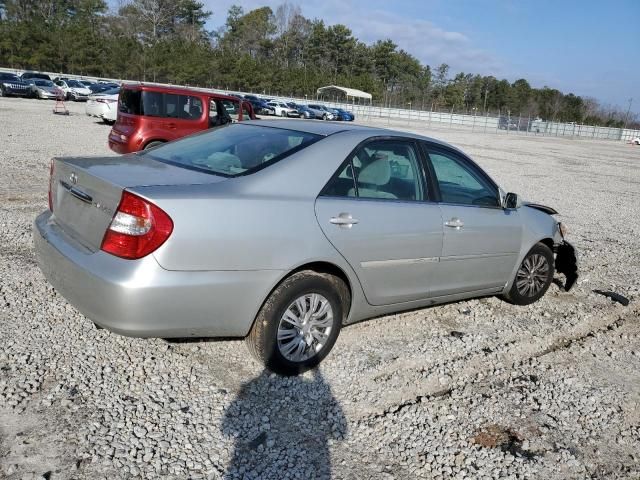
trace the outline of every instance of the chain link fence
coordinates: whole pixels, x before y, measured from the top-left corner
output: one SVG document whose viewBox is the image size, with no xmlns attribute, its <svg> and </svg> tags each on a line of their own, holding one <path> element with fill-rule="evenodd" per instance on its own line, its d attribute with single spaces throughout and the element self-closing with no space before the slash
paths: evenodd
<svg viewBox="0 0 640 480">
<path fill-rule="evenodd" d="M 457 113 L 453 111 L 419 110 L 352 103 L 319 100 L 315 95 L 298 98 L 294 96 L 270 95 L 270 92 L 243 92 L 220 88 L 198 89 L 225 94 L 250 94 L 268 98 L 303 104 L 312 103 L 325 105 L 331 108 L 340 108 L 353 112 L 357 119 L 376 123 L 396 127 L 416 125 L 438 128 L 447 128 L 470 129 L 475 132 L 498 133 L 517 135 L 550 136 L 561 136 L 612 140 L 628 142 L 640 137 L 640 130 L 548 121 L 530 117 L 503 115 Z M 54 77 L 96 80 L 96 77 L 72 75 L 48 72 L 42 72 Z M 124 83 L 141 83 L 136 81 L 102 78 L 102 80 Z M 20 70 L 0 68 L 0 72 L 20 74 Z M 180 86 L 176 85 L 149 82 L 143 82 L 147 84 L 174 86 Z"/>
</svg>

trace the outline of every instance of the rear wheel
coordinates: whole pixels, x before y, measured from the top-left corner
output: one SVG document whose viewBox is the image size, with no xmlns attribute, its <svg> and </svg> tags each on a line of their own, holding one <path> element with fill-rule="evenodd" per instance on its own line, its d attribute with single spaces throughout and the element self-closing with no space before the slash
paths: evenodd
<svg viewBox="0 0 640 480">
<path fill-rule="evenodd" d="M 513 284 L 510 290 L 504 297 L 509 301 L 517 305 L 527 305 L 533 303 L 541 298 L 547 291 L 552 281 L 554 272 L 554 260 L 552 251 L 548 246 L 542 243 L 537 243 L 526 255 L 517 271 Z"/>
<path fill-rule="evenodd" d="M 332 275 L 307 270 L 293 274 L 282 282 L 271 294 L 262 307 L 246 340 L 247 346 L 254 357 L 272 371 L 287 375 L 298 374 L 316 366 L 325 358 L 334 345 L 350 303 L 350 296 L 348 288 L 342 280 Z"/>
<path fill-rule="evenodd" d="M 326 121 L 327 119 L 328 121 L 328 115 L 326 114 L 325 113 L 322 117 L 322 119 Z"/>
<path fill-rule="evenodd" d="M 158 141 L 150 141 L 144 148 L 144 150 L 146 150 L 159 146 L 166 142 Z"/>
<path fill-rule="evenodd" d="M 0 96 L 5 98 L 6 94 L 4 87 L 0 87 Z"/>
</svg>

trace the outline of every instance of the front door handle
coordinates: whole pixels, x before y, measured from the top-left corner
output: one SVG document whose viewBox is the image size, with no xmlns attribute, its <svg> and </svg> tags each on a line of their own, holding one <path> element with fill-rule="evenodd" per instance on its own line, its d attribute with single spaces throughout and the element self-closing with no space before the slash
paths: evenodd
<svg viewBox="0 0 640 480">
<path fill-rule="evenodd" d="M 458 229 L 463 228 L 464 224 L 459 218 L 455 217 L 454 217 L 449 220 L 445 222 L 445 226 L 452 228 Z"/>
<path fill-rule="evenodd" d="M 338 215 L 337 217 L 333 217 L 330 219 L 330 223 L 337 225 L 342 228 L 351 228 L 355 224 L 359 223 L 359 221 L 351 216 L 351 214 L 343 212 Z"/>
</svg>

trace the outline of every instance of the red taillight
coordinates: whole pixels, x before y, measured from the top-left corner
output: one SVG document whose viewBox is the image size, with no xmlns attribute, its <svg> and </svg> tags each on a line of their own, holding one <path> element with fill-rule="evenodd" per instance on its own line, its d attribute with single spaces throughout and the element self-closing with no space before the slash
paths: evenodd
<svg viewBox="0 0 640 480">
<path fill-rule="evenodd" d="M 165 242 L 171 234 L 173 229 L 173 223 L 170 217 L 161 209 L 152 203 L 124 190 L 119 206 L 103 239 L 101 249 L 106 252 L 125 259 L 139 259 L 153 252 Z"/>
<path fill-rule="evenodd" d="M 50 163 L 50 176 L 49 180 L 48 199 L 49 209 L 52 213 L 53 212 L 53 208 L 52 189 L 52 184 L 54 173 L 54 160 L 52 159 Z"/>
</svg>

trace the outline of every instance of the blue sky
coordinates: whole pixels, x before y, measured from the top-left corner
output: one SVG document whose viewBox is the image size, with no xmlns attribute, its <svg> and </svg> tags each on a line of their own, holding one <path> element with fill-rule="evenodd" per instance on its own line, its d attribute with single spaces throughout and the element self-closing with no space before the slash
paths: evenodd
<svg viewBox="0 0 640 480">
<path fill-rule="evenodd" d="M 390 38 L 401 47 L 432 67 L 444 62 L 450 65 L 453 72 L 489 74 L 512 81 L 525 77 L 536 87 L 548 86 L 583 96 L 595 97 L 602 102 L 615 105 L 626 111 L 630 98 L 634 98 L 632 110 L 640 114 L 640 0 L 521 0 L 508 0 L 288 0 L 293 4 L 300 6 L 305 17 L 322 19 L 329 24 L 342 23 L 351 28 L 355 36 L 368 43 L 379 39 Z M 285 0 L 201 0 L 213 14 L 208 27 L 214 29 L 224 24 L 229 6 L 239 4 L 247 11 L 266 4 L 274 9 Z"/>
</svg>

